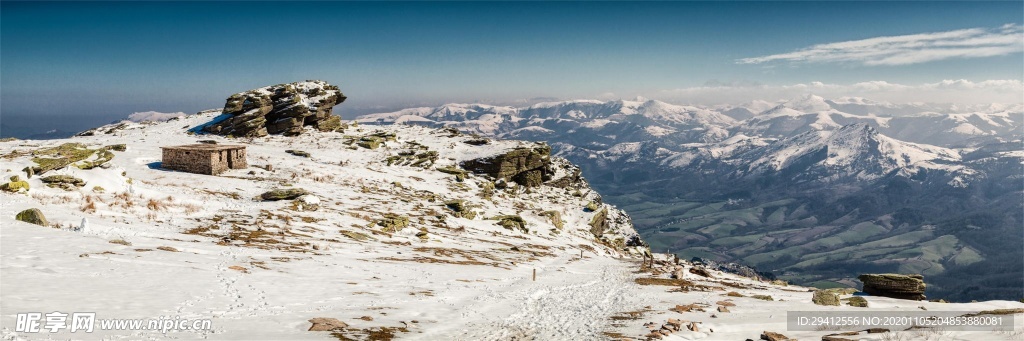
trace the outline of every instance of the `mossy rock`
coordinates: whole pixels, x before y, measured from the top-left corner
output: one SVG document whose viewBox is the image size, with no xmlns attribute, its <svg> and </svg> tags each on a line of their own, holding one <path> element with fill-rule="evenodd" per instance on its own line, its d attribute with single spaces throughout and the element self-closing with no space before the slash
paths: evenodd
<svg viewBox="0 0 1024 341">
<path fill-rule="evenodd" d="M 842 299 L 842 301 L 847 301 L 847 305 L 855 307 L 868 307 L 868 302 L 865 298 L 858 296 Z"/>
<path fill-rule="evenodd" d="M 817 305 L 832 306 L 839 306 L 840 304 L 839 296 L 835 293 L 827 290 L 815 290 L 812 297 L 812 302 Z"/>
<path fill-rule="evenodd" d="M 589 212 L 593 212 L 598 210 L 600 208 L 600 204 L 594 201 L 593 201 L 586 203 L 585 207 L 585 211 Z"/>
<path fill-rule="evenodd" d="M 120 152 L 123 152 L 127 150 L 127 146 L 124 144 L 115 144 L 105 147 L 108 149 Z"/>
<path fill-rule="evenodd" d="M 0 185 L 0 190 L 17 193 L 23 191 L 21 190 L 28 191 L 30 188 L 29 183 L 25 181 L 11 181 L 11 182 Z"/>
<path fill-rule="evenodd" d="M 375 222 L 377 225 L 382 226 L 382 231 L 387 232 L 397 232 L 408 226 L 410 221 L 408 216 L 393 214 L 394 213 L 385 214 L 383 218 Z"/>
<path fill-rule="evenodd" d="M 521 216 L 517 215 L 501 215 L 490 219 L 497 220 L 497 224 L 507 229 L 512 230 L 518 229 L 522 232 L 528 232 L 525 220 Z"/>
<path fill-rule="evenodd" d="M 35 208 L 30 208 L 32 209 L 27 209 L 20 212 L 16 215 L 16 220 L 42 226 L 47 226 L 49 225 L 44 215 L 40 210 Z"/>
<path fill-rule="evenodd" d="M 292 188 L 288 189 L 277 189 L 266 192 L 260 195 L 260 198 L 265 201 L 292 200 L 305 195 L 309 194 L 309 192 L 303 189 L 299 188 Z"/>
<path fill-rule="evenodd" d="M 453 211 L 453 216 L 463 218 L 470 219 L 474 219 L 476 216 L 476 212 L 472 211 L 470 207 L 465 200 L 458 199 L 456 200 L 451 200 L 445 201 L 445 206 Z"/>
</svg>

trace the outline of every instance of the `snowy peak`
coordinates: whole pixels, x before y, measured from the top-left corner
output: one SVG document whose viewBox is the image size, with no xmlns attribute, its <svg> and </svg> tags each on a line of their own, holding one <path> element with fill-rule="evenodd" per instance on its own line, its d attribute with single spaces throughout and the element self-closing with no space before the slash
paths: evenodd
<svg viewBox="0 0 1024 341">
<path fill-rule="evenodd" d="M 808 95 L 788 101 L 776 107 L 777 108 L 787 108 L 802 112 L 809 113 L 819 112 L 833 110 L 833 109 L 824 98 L 816 95 L 808 94 Z"/>
<path fill-rule="evenodd" d="M 873 127 L 867 124 L 859 123 L 845 126 L 833 131 L 810 131 L 778 142 L 763 150 L 752 151 L 745 156 L 753 173 L 777 172 L 787 170 L 803 170 L 800 176 L 807 177 L 815 174 L 829 178 L 855 176 L 866 179 L 879 177 L 898 168 L 912 167 L 937 168 L 940 164 L 959 161 L 960 157 L 958 153 L 949 149 L 905 142 L 890 138 L 881 134 Z"/>
</svg>

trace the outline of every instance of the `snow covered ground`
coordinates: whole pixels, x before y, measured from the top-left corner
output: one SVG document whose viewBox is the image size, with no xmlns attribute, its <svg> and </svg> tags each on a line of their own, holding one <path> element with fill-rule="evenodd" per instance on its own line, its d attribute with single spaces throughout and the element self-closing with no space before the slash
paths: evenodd
<svg viewBox="0 0 1024 341">
<path fill-rule="evenodd" d="M 46 173 L 72 175 L 87 183 L 72 191 L 46 187 L 37 176 L 29 180 L 29 193 L 0 193 L 0 334 L 4 340 L 71 339 L 154 340 L 171 339 L 312 340 L 383 338 L 430 340 L 596 340 L 622 337 L 640 339 L 672 318 L 697 322 L 698 331 L 679 330 L 665 340 L 756 340 L 766 329 L 802 340 L 817 340 L 833 331 L 787 332 L 786 310 L 960 310 L 971 312 L 1001 308 L 1024 308 L 1024 304 L 1006 301 L 948 304 L 869 297 L 870 308 L 815 306 L 806 288 L 774 285 L 714 271 L 709 279 L 683 271 L 685 279 L 710 291 L 679 291 L 680 285 L 640 285 L 637 278 L 668 278 L 666 264 L 641 272 L 638 255 L 597 241 L 587 225 L 597 213 L 584 207 L 598 196 L 591 191 L 548 187 L 495 190 L 490 200 L 484 198 L 487 179 L 470 174 L 463 182 L 437 168 L 531 144 L 511 141 L 477 146 L 461 143 L 473 137 L 420 127 L 363 125 L 340 133 L 309 132 L 299 137 L 274 136 L 243 141 L 186 132 L 214 117 L 212 112 L 159 123 L 131 123 L 95 136 L 46 141 L 13 141 L 0 143 L 0 172 L 5 179 L 32 164 L 30 151 L 76 141 L 92 148 L 124 143 L 128 150 L 115 153 L 110 168 L 79 169 L 70 167 Z M 18 313 L 95 312 L 98 319 L 211 319 L 211 330 L 106 330 L 27 333 L 16 331 Z M 213 176 L 168 171 L 159 167 L 160 146 L 194 143 L 200 140 L 247 144 L 249 167 Z M 988 333 L 946 332 L 901 332 L 903 339 L 996 340 L 1023 338 L 1018 332 Z M 253 198 L 273 188 L 304 188 L 320 201 L 318 209 L 292 201 L 258 201 Z M 409 150 L 439 152 L 432 166 L 388 165 L 386 159 Z M 395 139 L 372 151 L 349 143 L 356 137 L 374 133 L 395 133 Z M 13 216 L 27 208 L 40 208 L 52 226 L 46 227 L 16 221 Z M 349 325 L 343 331 L 309 331 L 311 318 L 335 318 Z M 527 230 L 507 229 L 486 218 L 510 214 L 521 215 Z M 465 199 L 477 217 L 455 217 L 444 201 Z M 390 230 L 382 223 L 392 212 L 409 218 L 408 227 Z M 704 312 L 675 312 L 668 309 L 694 303 L 707 305 Z M 775 301 L 725 296 L 730 291 L 750 295 L 771 295 Z M 564 227 L 556 227 L 546 211 L 559 211 Z M 735 303 L 727 314 L 714 310 L 718 301 Z M 312 155 L 307 158 L 288 154 L 284 150 L 302 150 Z M 869 340 L 888 340 L 881 334 L 859 336 Z M 618 225 L 616 233 L 628 235 L 632 227 Z"/>
</svg>

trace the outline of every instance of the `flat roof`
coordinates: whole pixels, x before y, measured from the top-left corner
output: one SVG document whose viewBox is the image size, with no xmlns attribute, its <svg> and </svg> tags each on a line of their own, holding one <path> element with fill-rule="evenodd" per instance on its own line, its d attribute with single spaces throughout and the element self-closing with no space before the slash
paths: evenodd
<svg viewBox="0 0 1024 341">
<path fill-rule="evenodd" d="M 232 145 L 210 144 L 192 144 L 188 145 L 171 146 L 161 147 L 162 149 L 185 150 L 196 150 L 215 151 L 232 150 L 243 149 L 247 148 L 243 145 Z"/>
</svg>

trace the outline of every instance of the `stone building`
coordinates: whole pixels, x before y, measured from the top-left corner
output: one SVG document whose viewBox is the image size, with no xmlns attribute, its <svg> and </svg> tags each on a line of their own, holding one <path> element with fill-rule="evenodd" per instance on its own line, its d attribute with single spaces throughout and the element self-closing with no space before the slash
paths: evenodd
<svg viewBox="0 0 1024 341">
<path fill-rule="evenodd" d="M 243 169 L 247 167 L 245 146 L 239 145 L 197 144 L 187 145 L 162 147 L 162 168 L 200 174 L 218 175 L 229 169 Z"/>
</svg>

